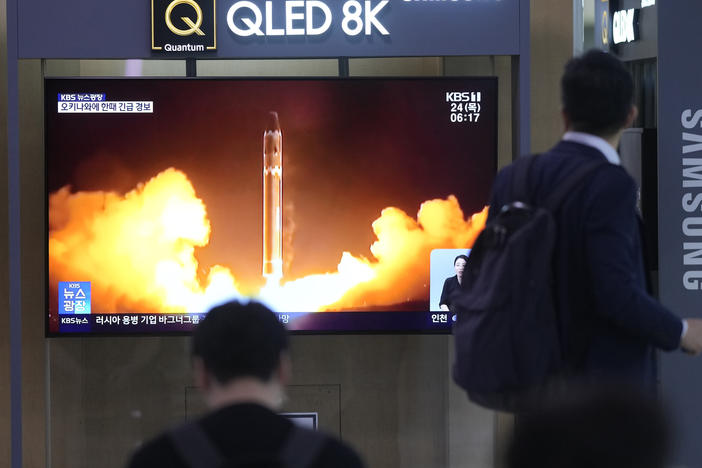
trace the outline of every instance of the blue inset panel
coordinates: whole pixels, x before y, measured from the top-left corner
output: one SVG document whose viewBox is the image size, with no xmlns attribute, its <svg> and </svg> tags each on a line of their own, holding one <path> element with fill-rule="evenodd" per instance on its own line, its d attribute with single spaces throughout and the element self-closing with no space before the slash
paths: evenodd
<svg viewBox="0 0 702 468">
<path fill-rule="evenodd" d="M 87 314 L 91 314 L 91 284 L 88 280 L 87 282 L 59 282 L 58 301 L 58 305 L 59 315 Z"/>
</svg>

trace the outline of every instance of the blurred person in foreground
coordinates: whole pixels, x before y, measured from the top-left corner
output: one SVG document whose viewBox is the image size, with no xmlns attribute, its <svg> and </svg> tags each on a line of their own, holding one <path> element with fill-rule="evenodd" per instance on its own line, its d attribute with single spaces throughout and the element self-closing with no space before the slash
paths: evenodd
<svg viewBox="0 0 702 468">
<path fill-rule="evenodd" d="M 582 388 L 575 390 L 566 398 L 541 407 L 536 411 L 519 417 L 506 452 L 506 468 L 665 468 L 668 462 L 670 440 L 669 425 L 662 407 L 650 394 L 625 387 Z"/>
<path fill-rule="evenodd" d="M 281 408 L 285 395 L 285 387 L 291 379 L 291 365 L 288 353 L 288 333 L 272 311 L 257 302 L 242 303 L 230 302 L 212 309 L 195 330 L 192 340 L 192 355 L 195 381 L 202 393 L 209 412 L 193 423 L 183 425 L 159 436 L 136 451 L 129 462 L 129 468 L 188 468 L 220 468 L 231 467 L 282 468 L 287 467 L 332 468 L 359 468 L 364 466 L 358 455 L 348 446 L 327 435 L 297 427 L 289 419 L 276 413 Z"/>
</svg>

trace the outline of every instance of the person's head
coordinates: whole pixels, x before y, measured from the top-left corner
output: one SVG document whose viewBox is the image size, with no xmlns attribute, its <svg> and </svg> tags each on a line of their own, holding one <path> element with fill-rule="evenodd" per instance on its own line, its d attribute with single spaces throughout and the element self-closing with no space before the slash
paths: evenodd
<svg viewBox="0 0 702 468">
<path fill-rule="evenodd" d="M 242 303 L 234 301 L 212 308 L 195 329 L 192 340 L 192 355 L 202 376 L 195 376 L 219 386 L 224 386 L 240 379 L 254 380 L 264 385 L 271 382 L 284 384 L 286 379 L 287 369 L 283 369 L 283 364 L 287 365 L 288 335 L 286 330 L 274 313 L 262 304 L 255 302 Z"/>
<path fill-rule="evenodd" d="M 537 411 L 518 417 L 512 439 L 508 447 L 506 465 L 510 468 L 665 468 L 667 460 L 669 447 L 668 424 L 661 406 L 650 396 L 633 389 L 610 387 L 577 392 L 568 399 L 542 407 Z"/>
<path fill-rule="evenodd" d="M 454 268 L 458 276 L 462 276 L 466 265 L 469 258 L 465 255 L 458 255 L 454 260 Z"/>
<path fill-rule="evenodd" d="M 621 61 L 611 54 L 599 50 L 593 49 L 578 57 L 572 58 L 566 65 L 561 81 L 562 110 L 567 129 L 593 134 L 605 138 L 615 135 L 621 130 L 629 126 L 638 113 L 634 104 L 634 90 L 632 77 Z"/>
</svg>

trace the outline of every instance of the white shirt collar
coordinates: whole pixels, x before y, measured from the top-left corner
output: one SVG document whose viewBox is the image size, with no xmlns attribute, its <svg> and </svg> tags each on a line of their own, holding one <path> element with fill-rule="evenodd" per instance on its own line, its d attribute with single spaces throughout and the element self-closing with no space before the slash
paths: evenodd
<svg viewBox="0 0 702 468">
<path fill-rule="evenodd" d="M 592 147 L 600 151 L 610 163 L 617 165 L 621 164 L 620 158 L 617 152 L 606 140 L 594 135 L 582 132 L 568 131 L 563 135 L 562 140 L 575 142 Z"/>
</svg>

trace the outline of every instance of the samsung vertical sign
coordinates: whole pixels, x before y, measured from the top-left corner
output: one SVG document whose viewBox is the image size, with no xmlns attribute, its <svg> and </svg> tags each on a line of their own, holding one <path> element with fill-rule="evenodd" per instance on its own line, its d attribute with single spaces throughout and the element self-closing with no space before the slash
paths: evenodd
<svg viewBox="0 0 702 468">
<path fill-rule="evenodd" d="M 658 61 L 658 119 L 659 287 L 661 301 L 681 317 L 702 318 L 702 201 L 702 94 L 700 86 L 702 63 L 699 59 L 699 20 L 702 16 L 702 2 L 698 0 L 657 1 Z M 702 467 L 702 453 L 699 442 L 702 438 L 702 406 L 698 403 L 702 390 L 702 375 L 699 358 L 691 358 L 679 352 L 662 353 L 661 376 L 662 396 L 666 402 L 677 436 L 669 466 Z"/>
<path fill-rule="evenodd" d="M 680 118 L 682 184 L 683 192 L 681 198 L 681 205 L 684 212 L 681 225 L 682 237 L 683 264 L 682 285 L 686 290 L 695 291 L 702 291 L 702 157 L 702 108 L 689 107 L 681 111 Z"/>
</svg>

